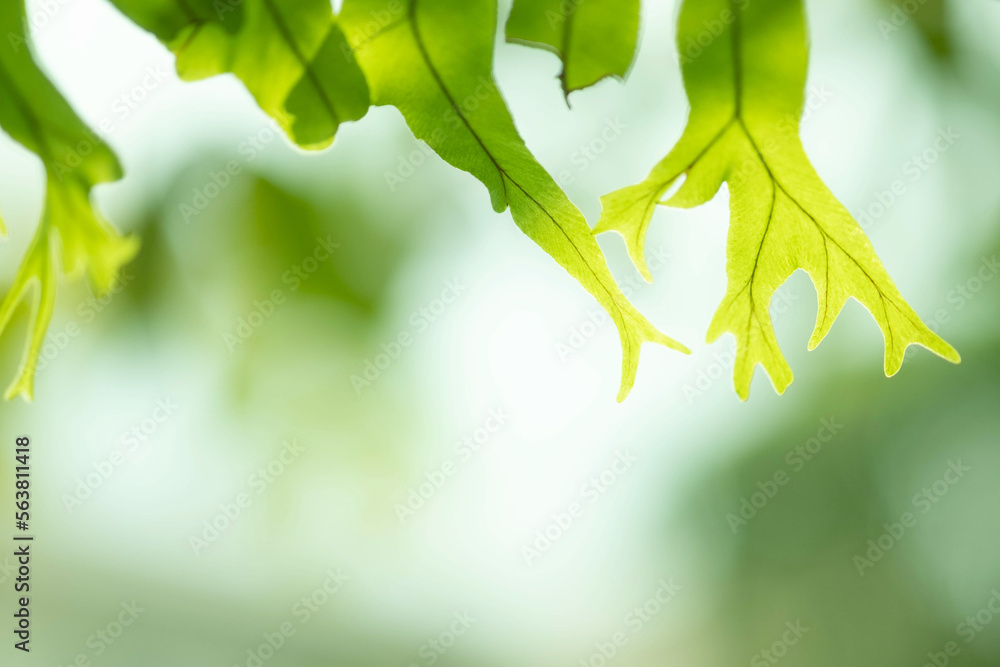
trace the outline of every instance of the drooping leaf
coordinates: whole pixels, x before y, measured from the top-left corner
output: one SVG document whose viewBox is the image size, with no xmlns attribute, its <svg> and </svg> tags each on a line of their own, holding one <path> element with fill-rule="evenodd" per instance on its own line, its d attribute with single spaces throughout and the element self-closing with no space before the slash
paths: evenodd
<svg viewBox="0 0 1000 667">
<path fill-rule="evenodd" d="M 639 0 L 516 0 L 506 25 L 507 41 L 545 48 L 556 53 L 564 64 L 559 78 L 565 95 L 589 87 L 610 76 L 624 78 L 635 56 L 638 36 L 640 4 Z"/>
<path fill-rule="evenodd" d="M 324 148 L 331 143 L 340 123 L 363 118 L 369 105 L 366 83 L 333 13 L 330 0 L 201 0 L 194 6 L 191 0 L 112 0 L 120 10 L 167 45 L 176 56 L 179 75 L 188 81 L 232 72 L 244 83 L 261 108 L 273 118 L 299 146 L 312 149 Z"/>
<path fill-rule="evenodd" d="M 224 27 L 229 33 L 234 33 L 242 26 L 243 16 L 243 2 L 239 0 L 110 0 L 114 5 L 134 22 L 152 33 L 161 41 L 168 44 L 182 37 L 190 39 L 192 32 L 196 32 L 209 23 Z"/>
<path fill-rule="evenodd" d="M 854 297 L 871 312 L 885 336 L 885 373 L 891 376 L 899 370 L 906 347 L 916 343 L 955 363 L 960 355 L 921 321 L 898 291 L 859 225 L 826 187 L 809 162 L 799 137 L 808 55 L 802 0 L 686 0 L 679 18 L 678 44 L 704 43 L 705 25 L 723 26 L 712 41 L 684 59 L 684 79 L 691 106 L 690 118 L 681 140 L 643 182 L 603 197 L 603 214 L 595 233 L 613 230 L 624 236 L 630 255 L 648 280 L 643 254 L 644 239 L 655 208 L 673 184 L 687 177 L 666 205 L 693 208 L 713 198 L 723 182 L 728 183 L 732 220 L 728 239 L 727 292 L 709 328 L 708 343 L 729 332 L 736 337 L 737 355 L 734 372 L 737 392 L 745 401 L 756 366 L 762 364 L 779 394 L 792 382 L 792 373 L 777 344 L 769 314 L 769 303 L 776 289 L 798 268 L 809 273 L 818 292 L 818 318 L 808 349 L 819 345 L 848 299 Z"/>
<path fill-rule="evenodd" d="M 138 251 L 138 240 L 121 236 L 105 222 L 90 201 L 92 187 L 98 184 L 120 179 L 121 169 L 115 156 L 83 123 L 34 62 L 27 41 L 10 48 L 0 49 L 0 128 L 40 158 L 46 173 L 46 193 L 42 220 L 0 309 L 0 332 L 5 328 L 18 304 L 33 290 L 37 289 L 25 356 L 17 377 L 5 393 L 8 399 L 20 395 L 31 400 L 36 365 L 53 312 L 56 294 L 57 271 L 60 267 L 72 277 L 86 272 L 95 293 L 103 294 L 112 287 L 121 267 L 132 259 Z M 0 33 L 15 34 L 21 30 L 25 7 L 21 2 L 0 3 Z"/>
<path fill-rule="evenodd" d="M 622 378 L 619 400 L 623 400 L 633 385 L 642 342 L 655 342 L 686 352 L 686 348 L 656 330 L 627 300 L 614 280 L 582 214 L 527 149 L 492 78 L 492 57 L 497 11 L 495 0 L 389 0 L 346 0 L 341 16 L 342 24 L 370 85 L 373 104 L 396 106 L 414 133 L 453 166 L 471 173 L 486 185 L 497 213 L 510 207 L 514 222 L 590 292 L 617 323 L 623 349 Z"/>
</svg>

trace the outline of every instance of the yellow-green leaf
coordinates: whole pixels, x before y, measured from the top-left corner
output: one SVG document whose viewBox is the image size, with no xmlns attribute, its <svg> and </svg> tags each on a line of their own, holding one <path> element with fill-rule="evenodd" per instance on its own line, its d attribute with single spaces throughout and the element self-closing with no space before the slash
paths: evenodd
<svg viewBox="0 0 1000 667">
<path fill-rule="evenodd" d="M 302 148 L 319 149 L 330 145 L 341 122 L 361 119 L 367 112 L 369 103 L 366 83 L 333 13 L 330 0 L 201 0 L 193 4 L 191 0 L 112 0 L 120 10 L 167 45 L 176 56 L 178 75 L 187 80 L 195 80 L 230 72 L 241 80 L 263 110 L 276 120 L 291 138 Z"/>
<path fill-rule="evenodd" d="M 613 76 L 624 78 L 635 56 L 638 36 L 640 4 L 639 0 L 515 0 L 506 28 L 507 41 L 546 48 L 557 54 L 563 63 L 560 79 L 565 95 L 593 85 L 605 78 Z"/>
<path fill-rule="evenodd" d="M 641 343 L 652 341 L 686 352 L 684 347 L 656 330 L 629 302 L 618 287 L 584 217 L 527 149 L 492 78 L 492 56 L 497 10 L 495 0 L 390 0 L 346 0 L 341 17 L 344 28 L 369 83 L 373 104 L 398 107 L 414 134 L 453 166 L 471 173 L 486 185 L 497 213 L 510 207 L 514 222 L 597 299 L 617 324 L 623 349 L 622 378 L 619 400 L 623 400 L 634 383 Z"/>
<path fill-rule="evenodd" d="M 105 222 L 90 202 L 91 190 L 96 184 L 120 179 L 121 169 L 115 156 L 83 123 L 36 65 L 26 42 L 9 49 L 0 49 L 0 128 L 42 159 L 46 175 L 46 193 L 42 220 L 0 309 L 0 332 L 6 327 L 16 306 L 34 289 L 36 294 L 25 356 L 17 377 L 5 393 L 8 399 L 18 395 L 32 399 L 36 364 L 54 308 L 58 267 L 73 276 L 86 272 L 96 293 L 103 294 L 112 286 L 121 267 L 136 255 L 139 242 L 134 238 L 121 236 Z M 21 30 L 24 9 L 21 1 L 0 4 L 0 32 L 14 33 Z"/>
<path fill-rule="evenodd" d="M 603 197 L 603 214 L 595 233 L 613 230 L 624 236 L 630 254 L 645 277 L 650 278 L 643 257 L 644 238 L 655 208 L 668 190 L 684 176 L 683 184 L 666 205 L 691 208 L 712 199 L 724 181 L 728 184 L 732 217 L 727 250 L 728 290 L 708 330 L 708 343 L 729 332 L 736 337 L 737 352 L 734 374 L 737 393 L 746 400 L 756 365 L 762 364 L 779 394 L 792 382 L 792 373 L 776 342 L 768 307 L 775 290 L 798 268 L 809 273 L 818 292 L 818 319 L 808 347 L 813 350 L 825 336 L 848 299 L 853 297 L 867 308 L 882 329 L 885 340 L 885 373 L 892 376 L 900 369 L 906 347 L 916 343 L 957 364 L 960 355 L 922 322 L 898 291 L 859 225 L 826 187 L 809 162 L 799 137 L 808 55 L 804 12 L 801 0 L 685 0 L 679 19 L 678 44 L 688 44 L 705 34 L 705 25 L 721 25 L 718 35 L 684 60 L 684 79 L 691 106 L 689 123 L 677 145 L 643 182 Z"/>
</svg>

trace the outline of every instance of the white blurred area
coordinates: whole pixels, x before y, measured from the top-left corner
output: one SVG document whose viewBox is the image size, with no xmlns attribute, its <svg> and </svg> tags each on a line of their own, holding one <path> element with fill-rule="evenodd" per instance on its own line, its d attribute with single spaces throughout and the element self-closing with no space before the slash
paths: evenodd
<svg viewBox="0 0 1000 667">
<path fill-rule="evenodd" d="M 450 626 L 453 613 L 468 610 L 478 621 L 443 660 L 462 665 L 463 656 L 492 664 L 578 664 L 667 578 L 686 587 L 666 608 L 660 632 L 681 635 L 703 607 L 694 581 L 698 567 L 683 542 L 660 539 L 661 521 L 697 473 L 747 443 L 750 434 L 801 408 L 813 384 L 837 367 L 882 373 L 882 336 L 863 309 L 852 303 L 816 352 L 805 351 L 815 314 L 815 293 L 806 276 L 796 275 L 784 288 L 792 307 L 776 319 L 777 334 L 797 378 L 784 397 L 776 396 L 763 370 L 757 372 L 749 404 L 738 402 L 727 367 L 706 385 L 698 383 L 733 346 L 728 338 L 706 346 L 705 330 L 723 294 L 727 208 L 725 191 L 702 209 L 658 211 L 647 244 L 668 257 L 653 283 L 634 291 L 633 301 L 657 326 L 695 350 L 690 357 L 647 345 L 634 391 L 624 405 L 615 404 L 621 351 L 612 323 L 590 327 L 596 304 L 504 216 L 492 213 L 483 185 L 433 158 L 393 196 L 421 203 L 426 183 L 443 183 L 442 219 L 395 278 L 383 341 L 410 330 L 410 313 L 434 300 L 448 280 L 458 280 L 466 291 L 359 397 L 347 379 L 362 368 L 331 341 L 297 328 L 327 315 L 301 303 L 288 308 L 262 329 L 246 403 L 236 408 L 226 399 L 235 367 L 221 334 L 245 308 L 224 281 L 200 291 L 196 275 L 187 280 L 203 319 L 152 333 L 89 325 L 38 379 L 34 404 L 4 404 L 3 437 L 27 432 L 35 444 L 39 627 L 58 629 L 58 641 L 39 638 L 41 664 L 67 664 L 123 600 L 137 599 L 147 610 L 139 623 L 102 656 L 100 665 L 246 664 L 246 651 L 287 617 L 294 602 L 322 584 L 327 569 L 341 567 L 351 579 L 270 664 L 316 664 L 343 642 L 412 644 L 412 662 L 424 665 L 420 646 Z M 971 169 L 987 184 L 1000 179 L 995 153 L 995 125 L 956 95 L 952 105 L 932 95 L 913 66 L 912 34 L 883 39 L 872 2 L 809 3 L 813 48 L 810 87 L 830 93 L 803 125 L 804 142 L 819 172 L 852 213 L 863 211 L 943 127 L 953 126 L 963 137 L 869 232 L 879 254 L 918 314 L 932 313 L 963 270 L 956 261 L 993 239 L 985 217 L 961 221 L 961 233 L 937 234 L 959 196 L 968 210 L 991 210 L 996 193 L 961 180 Z M 127 169 L 124 181 L 99 188 L 97 197 L 108 218 L 126 230 L 194 157 L 210 147 L 227 156 L 267 121 L 240 84 L 228 76 L 192 84 L 177 81 L 168 51 L 101 0 L 69 0 L 35 33 L 39 58 L 55 82 L 88 124 L 116 118 L 109 141 Z M 570 173 L 566 190 L 593 223 L 599 212 L 599 195 L 640 180 L 681 134 L 687 108 L 673 44 L 675 2 L 645 2 L 641 52 L 626 85 L 609 80 L 564 102 L 555 79 L 560 65 L 548 52 L 501 44 L 496 75 L 527 144 L 552 174 Z M 416 145 L 395 109 L 375 108 L 361 122 L 342 127 L 334 146 L 321 156 L 303 154 L 281 139 L 268 146 L 253 166 L 264 173 L 337 188 L 339 179 L 382 193 L 384 173 Z M 0 248 L 2 278 L 9 283 L 38 219 L 43 175 L 34 158 L 2 136 L 0 143 L 0 204 L 10 235 Z M 288 438 L 306 447 L 209 547 L 195 555 L 189 539 L 248 487 L 248 478 L 279 455 Z M 63 498 L 167 398 L 178 406 L 85 502 L 68 512 Z M 458 468 L 413 517 L 401 523 L 397 506 L 450 459 Z M 523 549 L 576 502 L 582 515 L 529 565 Z M 467 461 L 453 449 L 499 409 L 510 417 Z M 583 490 L 625 450 L 637 460 L 592 504 Z M 63 283 L 53 331 L 74 316 L 87 288 Z M 601 238 L 617 277 L 639 284 L 618 237 Z M 625 129 L 583 168 L 575 157 L 612 122 Z M 164 78 L 122 118 L 115 103 L 153 72 Z M 202 253 L 219 256 L 214 280 L 224 276 L 227 250 L 206 234 Z M 983 26 L 969 25 L 970 38 L 992 59 L 997 49 Z M 200 231 L 177 220 L 176 237 L 190 243 Z M 620 664 L 648 664 L 641 649 L 629 650 Z M 567 357 L 558 351 L 580 335 L 586 342 Z M 407 220 L 386 218 L 386 230 L 403 230 Z"/>
</svg>

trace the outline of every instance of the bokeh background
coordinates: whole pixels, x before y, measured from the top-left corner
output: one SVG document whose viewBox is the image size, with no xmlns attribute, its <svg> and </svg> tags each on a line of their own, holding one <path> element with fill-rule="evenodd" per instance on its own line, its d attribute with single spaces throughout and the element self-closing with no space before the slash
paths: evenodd
<svg viewBox="0 0 1000 667">
<path fill-rule="evenodd" d="M 103 1 L 31 2 L 38 56 L 89 125 L 112 119 L 108 140 L 124 161 L 127 177 L 96 192 L 110 220 L 143 238 L 143 250 L 109 300 L 92 302 L 85 284 L 63 284 L 33 402 L 2 405 L 2 504 L 10 507 L 14 436 L 29 433 L 34 444 L 33 652 L 25 657 L 3 644 L 0 664 L 133 666 L 652 665 L 1000 665 L 1000 276 L 1000 41 L 1000 5 L 992 0 L 808 2 L 812 49 L 805 145 L 819 172 L 867 231 L 906 298 L 964 357 L 956 367 L 913 347 L 898 377 L 882 376 L 882 335 L 866 311 L 852 301 L 818 350 L 805 352 L 816 309 L 813 285 L 799 273 L 782 288 L 774 307 L 777 334 L 797 379 L 782 398 L 759 371 L 746 404 L 731 389 L 731 338 L 705 346 L 703 334 L 724 291 L 725 191 L 700 210 L 658 212 L 648 241 L 656 283 L 642 285 L 617 237 L 601 238 L 617 276 L 649 319 L 693 348 L 690 358 L 648 346 L 629 401 L 616 405 L 620 351 L 612 324 L 592 321 L 597 305 L 503 215 L 492 214 L 484 187 L 421 148 L 393 108 L 373 108 L 362 122 L 343 127 L 332 150 L 304 155 L 272 132 L 244 89 L 229 76 L 189 85 L 176 80 L 168 52 Z M 676 2 L 646 1 L 641 52 L 627 83 L 607 81 L 564 102 L 555 79 L 560 64 L 547 52 L 499 44 L 497 78 L 528 144 L 592 221 L 599 213 L 599 195 L 640 179 L 681 133 L 687 109 L 672 37 Z M 0 249 L 0 279 L 8 286 L 41 212 L 43 174 L 35 158 L 0 136 L 0 202 L 11 233 Z M 12 378 L 23 346 L 24 309 L 0 339 L 0 375 Z M 12 613 L 12 558 L 0 555 L 0 614 Z M 231 162 L 240 170 L 220 189 L 211 185 Z M 390 360 L 378 357 L 405 333 L 409 342 Z M 368 361 L 385 366 L 361 384 Z"/>
</svg>

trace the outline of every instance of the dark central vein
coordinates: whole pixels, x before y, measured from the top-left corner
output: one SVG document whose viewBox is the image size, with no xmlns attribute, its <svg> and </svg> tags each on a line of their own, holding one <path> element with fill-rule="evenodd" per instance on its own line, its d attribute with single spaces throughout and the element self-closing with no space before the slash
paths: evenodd
<svg viewBox="0 0 1000 667">
<path fill-rule="evenodd" d="M 418 0 L 412 0 L 409 9 L 410 24 L 416 46 L 429 71 L 449 104 L 453 108 L 464 125 L 501 176 L 501 183 L 503 187 L 505 202 L 510 203 L 506 188 L 506 180 L 513 185 L 542 212 L 547 216 L 566 239 L 584 265 L 608 296 L 615 308 L 623 319 L 627 317 L 638 324 L 638 320 L 629 312 L 622 310 L 617 300 L 583 255 L 576 243 L 556 218 L 503 168 L 474 129 L 463 111 L 458 105 L 431 59 L 419 27 L 417 8 Z M 623 336 L 626 358 L 631 357 L 631 340 L 629 336 Z"/>
<path fill-rule="evenodd" d="M 838 248 L 862 273 L 877 291 L 879 295 L 883 312 L 886 320 L 890 342 L 893 338 L 892 326 L 889 317 L 886 304 L 890 304 L 908 320 L 913 325 L 919 329 L 919 324 L 913 320 L 912 316 L 901 308 L 894 299 L 887 296 L 880 286 L 872 277 L 866 268 L 834 238 L 826 231 L 817 218 L 804 207 L 781 183 L 771 170 L 764 156 L 746 125 L 741 120 L 739 122 L 773 184 L 812 222 L 823 238 L 826 263 L 825 276 L 829 277 L 829 256 L 826 252 L 826 242 L 828 241 Z M 824 288 L 829 291 L 828 281 Z"/>
<path fill-rule="evenodd" d="M 176 4 L 180 7 L 182 13 L 186 14 L 190 21 L 194 22 L 202 20 L 193 9 L 189 5 L 186 0 L 176 0 Z"/>
<path fill-rule="evenodd" d="M 299 48 L 295 38 L 272 0 L 262 0 L 271 15 L 276 27 L 288 45 L 293 54 L 303 67 L 305 75 L 316 90 L 321 103 L 336 125 L 340 124 L 340 118 L 312 66 L 312 62 L 307 59 Z M 322 49 L 322 43 L 319 48 Z"/>
<path fill-rule="evenodd" d="M 187 2 L 187 0 L 174 0 L 182 13 L 186 15 L 189 21 L 188 25 L 193 25 L 191 31 L 180 46 L 175 50 L 175 56 L 178 58 L 188 49 L 205 24 L 205 20 L 197 15 Z M 182 26 L 182 30 L 188 26 Z"/>
<path fill-rule="evenodd" d="M 739 6 L 739 0 L 730 0 L 730 10 L 734 17 L 731 34 L 732 35 L 731 44 L 735 96 L 734 103 L 734 118 L 740 118 L 742 111 L 743 82 L 742 77 L 742 18 L 741 13 L 744 9 Z"/>
<path fill-rule="evenodd" d="M 878 292 L 891 346 L 894 338 L 886 303 L 890 304 L 912 324 L 919 329 L 919 325 L 895 301 L 887 296 L 865 267 L 834 238 L 826 230 L 815 216 L 786 188 L 772 171 L 766 158 L 742 117 L 743 80 L 742 75 L 742 21 L 741 10 L 736 6 L 739 0 L 729 0 L 734 16 L 731 30 L 734 86 L 734 121 L 739 123 L 772 183 L 772 187 L 780 190 L 815 226 L 823 239 L 826 283 L 824 287 L 829 293 L 829 270 L 830 258 L 827 249 L 828 241 L 838 248 L 862 273 Z M 767 232 L 766 228 L 756 257 L 751 279 L 752 283 L 760 257 Z M 830 304 L 824 303 L 824 324 Z M 773 203 L 769 218 L 768 229 L 773 212 Z"/>
<path fill-rule="evenodd" d="M 508 199 L 504 177 L 508 179 L 523 192 L 523 188 L 511 178 L 499 164 L 472 126 L 462 110 L 456 102 L 430 57 L 419 28 L 417 17 L 417 0 L 411 0 L 409 11 L 409 21 L 415 43 L 429 71 L 448 102 L 479 146 L 501 176 L 501 184 L 504 190 L 504 198 L 506 203 Z"/>
</svg>

